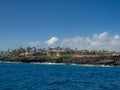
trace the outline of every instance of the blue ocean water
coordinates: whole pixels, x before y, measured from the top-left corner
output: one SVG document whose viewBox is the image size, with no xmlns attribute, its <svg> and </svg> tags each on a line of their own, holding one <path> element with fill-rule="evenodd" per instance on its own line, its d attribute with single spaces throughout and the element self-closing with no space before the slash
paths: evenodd
<svg viewBox="0 0 120 90">
<path fill-rule="evenodd" d="M 84 66 L 66 65 L 54 65 L 38 64 L 34 64 L 10 63 L 0 63 L 0 90 L 120 90 L 120 67 L 108 67 L 90 66 Z"/>
</svg>

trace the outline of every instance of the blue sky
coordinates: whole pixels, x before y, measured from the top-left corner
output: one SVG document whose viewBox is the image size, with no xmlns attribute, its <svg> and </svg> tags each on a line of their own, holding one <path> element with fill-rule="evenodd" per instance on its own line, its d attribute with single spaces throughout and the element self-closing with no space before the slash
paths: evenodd
<svg viewBox="0 0 120 90">
<path fill-rule="evenodd" d="M 63 41 L 70 39 L 70 41 L 76 37 L 86 38 L 88 37 L 91 39 L 95 37 L 93 36 L 97 33 L 98 37 L 102 34 L 105 34 L 109 36 L 109 38 L 120 36 L 120 0 L 0 0 L 0 50 L 3 50 L 9 48 L 15 48 L 21 46 L 26 46 L 30 44 L 36 44 L 40 47 L 45 46 L 45 44 L 48 44 L 48 41 L 52 39 L 55 43 L 59 41 L 59 45 L 63 45 Z M 79 42 L 80 39 L 79 39 L 76 47 L 79 48 L 79 44 L 83 43 L 84 42 Z M 71 48 L 76 46 L 70 46 Z M 75 42 L 72 43 L 75 44 Z"/>
</svg>

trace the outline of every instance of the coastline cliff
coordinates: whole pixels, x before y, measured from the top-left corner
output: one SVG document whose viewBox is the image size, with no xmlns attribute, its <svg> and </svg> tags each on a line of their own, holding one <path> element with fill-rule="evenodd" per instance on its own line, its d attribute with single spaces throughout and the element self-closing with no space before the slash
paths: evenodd
<svg viewBox="0 0 120 90">
<path fill-rule="evenodd" d="M 104 55 L 81 55 L 73 54 L 75 55 L 63 56 L 55 56 L 47 57 L 49 56 L 41 57 L 33 56 L 35 57 L 31 56 L 25 57 L 18 57 L 14 59 L 12 59 L 8 57 L 0 58 L 0 61 L 4 61 L 15 62 L 19 62 L 28 63 L 33 62 L 46 63 L 44 62 L 53 63 L 58 63 L 73 64 L 81 64 L 96 65 L 103 65 L 116 66 L 120 66 L 120 55 L 115 56 L 115 55 L 110 56 Z"/>
</svg>

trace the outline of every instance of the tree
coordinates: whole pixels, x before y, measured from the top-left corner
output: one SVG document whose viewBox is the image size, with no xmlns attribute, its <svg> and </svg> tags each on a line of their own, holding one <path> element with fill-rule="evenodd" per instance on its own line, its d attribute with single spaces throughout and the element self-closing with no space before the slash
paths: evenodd
<svg viewBox="0 0 120 90">
<path fill-rule="evenodd" d="M 27 48 L 27 52 L 31 52 L 32 50 L 32 48 L 28 46 Z"/>
<path fill-rule="evenodd" d="M 33 52 L 35 53 L 37 51 L 36 47 L 32 47 Z"/>
</svg>

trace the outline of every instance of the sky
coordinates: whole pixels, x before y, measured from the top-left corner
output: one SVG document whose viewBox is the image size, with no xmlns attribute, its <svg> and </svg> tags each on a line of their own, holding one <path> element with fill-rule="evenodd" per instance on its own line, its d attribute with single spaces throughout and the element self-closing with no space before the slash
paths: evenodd
<svg viewBox="0 0 120 90">
<path fill-rule="evenodd" d="M 52 47 L 57 46 L 74 48 L 83 49 L 93 49 L 104 50 L 102 49 L 111 50 L 119 50 L 120 52 L 120 0 L 0 0 L 0 50 L 6 50 L 9 48 L 13 49 L 21 46 L 24 47 L 30 46 L 33 47 L 33 46 L 41 48 L 44 47 Z"/>
</svg>

